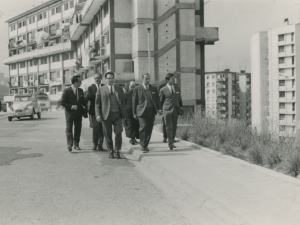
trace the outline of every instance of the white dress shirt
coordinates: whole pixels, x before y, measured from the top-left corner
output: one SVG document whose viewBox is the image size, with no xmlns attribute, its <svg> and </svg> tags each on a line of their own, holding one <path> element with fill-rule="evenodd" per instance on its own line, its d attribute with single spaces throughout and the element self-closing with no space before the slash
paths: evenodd
<svg viewBox="0 0 300 225">
<path fill-rule="evenodd" d="M 172 86 L 168 84 L 167 85 L 168 87 L 171 93 L 172 93 L 172 89 L 173 91 L 173 93 L 175 96 L 175 92 L 173 84 Z"/>
<path fill-rule="evenodd" d="M 111 88 L 112 86 L 112 92 L 115 93 L 114 85 L 110 86 L 110 85 L 107 84 L 107 85 L 109 89 L 109 93 L 111 94 Z"/>
</svg>

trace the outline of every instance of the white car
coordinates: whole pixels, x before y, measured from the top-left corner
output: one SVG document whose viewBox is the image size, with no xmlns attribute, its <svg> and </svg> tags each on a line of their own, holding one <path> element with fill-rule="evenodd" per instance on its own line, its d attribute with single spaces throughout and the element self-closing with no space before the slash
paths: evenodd
<svg viewBox="0 0 300 225">
<path fill-rule="evenodd" d="M 12 105 L 8 108 L 7 113 L 8 117 L 8 121 L 12 121 L 13 117 L 14 118 L 20 119 L 22 117 L 30 117 L 33 121 L 35 113 L 39 119 L 40 117 L 41 119 L 41 108 L 35 96 L 30 94 L 20 94 L 14 96 L 14 100 Z"/>
<path fill-rule="evenodd" d="M 51 106 L 50 103 L 49 97 L 45 94 L 43 95 L 39 94 L 41 95 L 35 95 L 39 104 L 41 108 L 41 111 L 49 111 Z"/>
</svg>

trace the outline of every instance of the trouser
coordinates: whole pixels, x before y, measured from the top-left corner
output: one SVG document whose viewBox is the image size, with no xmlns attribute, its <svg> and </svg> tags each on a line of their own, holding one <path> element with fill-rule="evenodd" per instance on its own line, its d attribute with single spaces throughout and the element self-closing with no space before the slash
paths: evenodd
<svg viewBox="0 0 300 225">
<path fill-rule="evenodd" d="M 102 147 L 104 136 L 103 131 L 102 124 L 100 123 L 96 120 L 96 116 L 95 115 L 91 115 L 92 122 L 93 126 L 93 144 L 96 145 L 101 145 Z"/>
<path fill-rule="evenodd" d="M 140 125 L 139 131 L 140 141 L 140 145 L 143 147 L 147 147 L 150 141 L 152 133 L 154 123 L 155 115 L 155 109 L 153 108 L 146 108 L 142 116 L 138 117 Z"/>
<path fill-rule="evenodd" d="M 163 138 L 166 139 L 168 138 L 166 129 L 166 125 L 164 117 L 162 117 L 163 129 Z"/>
<path fill-rule="evenodd" d="M 122 130 L 123 132 L 122 121 L 121 112 L 109 112 L 108 118 L 107 119 L 102 121 L 102 125 L 105 137 L 107 147 L 109 151 L 113 151 L 114 150 L 113 146 L 112 133 L 112 126 L 114 127 L 115 139 L 115 150 L 121 150 L 122 144 Z"/>
<path fill-rule="evenodd" d="M 177 126 L 178 116 L 178 112 L 176 108 L 174 108 L 173 112 L 168 114 L 164 115 L 166 125 L 166 129 L 168 138 L 169 146 L 172 146 L 174 144 L 174 140 L 176 135 Z"/>
<path fill-rule="evenodd" d="M 139 120 L 136 119 L 132 116 L 134 115 L 128 115 L 128 117 L 124 120 L 124 124 L 125 128 L 126 137 L 131 138 L 135 138 L 139 139 Z"/>
<path fill-rule="evenodd" d="M 70 116 L 69 118 L 66 118 L 66 134 L 67 142 L 68 146 L 73 146 L 73 141 L 74 143 L 74 145 L 78 145 L 80 141 L 81 130 L 82 124 L 82 116 L 80 115 L 79 117 L 79 115 L 75 117 Z M 73 134 L 73 123 L 74 125 L 74 137 Z"/>
</svg>

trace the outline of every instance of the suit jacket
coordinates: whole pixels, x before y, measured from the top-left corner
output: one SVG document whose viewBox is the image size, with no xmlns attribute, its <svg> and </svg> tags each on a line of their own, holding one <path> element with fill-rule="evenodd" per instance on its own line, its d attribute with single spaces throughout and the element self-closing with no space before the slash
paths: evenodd
<svg viewBox="0 0 300 225">
<path fill-rule="evenodd" d="M 175 85 L 173 86 L 175 91 L 174 96 L 173 96 L 171 91 L 167 85 L 160 89 L 160 95 L 159 93 L 160 98 L 160 102 L 162 106 L 164 116 L 168 114 L 173 113 L 174 108 L 175 109 L 177 110 L 179 115 L 181 115 L 183 114 L 181 94 L 180 89 L 179 87 Z"/>
<path fill-rule="evenodd" d="M 65 109 L 65 113 L 66 117 L 73 117 L 82 116 L 87 117 L 86 112 L 86 107 L 87 109 L 86 103 L 86 99 L 85 101 L 83 90 L 80 88 L 78 88 L 78 96 L 79 94 L 78 102 L 76 96 L 71 86 L 70 88 L 66 88 L 63 92 L 61 100 L 61 104 Z M 72 105 L 76 105 L 77 106 L 77 110 L 71 110 Z"/>
<path fill-rule="evenodd" d="M 132 108 L 133 110 L 132 104 L 133 100 L 132 102 L 133 96 L 133 91 L 129 91 L 125 93 L 124 96 L 125 103 L 125 107 L 127 114 L 133 116 L 133 112 Z"/>
<path fill-rule="evenodd" d="M 95 116 L 95 104 L 96 96 L 98 88 L 97 88 L 96 84 L 92 84 L 92 85 L 88 87 L 87 94 L 87 100 L 89 101 L 88 108 L 88 113 L 91 115 Z M 106 85 L 104 84 L 100 84 L 100 87 Z"/>
<path fill-rule="evenodd" d="M 106 120 L 108 117 L 110 110 L 110 96 L 109 89 L 107 85 L 104 85 L 98 89 L 96 96 L 95 104 L 95 108 L 96 116 L 100 116 L 101 118 L 101 120 Z M 122 88 L 116 85 L 114 85 L 114 89 L 118 104 L 119 104 L 120 111 L 123 118 L 127 117 L 127 114 L 125 108 L 124 97 L 124 93 Z"/>
<path fill-rule="evenodd" d="M 147 102 L 146 91 L 143 85 L 140 85 L 136 87 L 133 92 L 133 105 L 132 103 L 133 110 L 133 114 L 138 116 L 142 116 L 147 106 Z M 151 96 L 152 102 L 155 110 L 155 114 L 157 114 L 158 110 L 161 110 L 161 107 L 157 90 L 154 86 L 150 85 L 149 84 L 149 89 Z"/>
</svg>

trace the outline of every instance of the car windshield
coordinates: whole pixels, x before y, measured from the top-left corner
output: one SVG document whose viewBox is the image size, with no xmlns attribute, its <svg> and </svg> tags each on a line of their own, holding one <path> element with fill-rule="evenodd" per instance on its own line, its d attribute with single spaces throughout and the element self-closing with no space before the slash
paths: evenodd
<svg viewBox="0 0 300 225">
<path fill-rule="evenodd" d="M 14 103 L 15 102 L 22 102 L 31 101 L 31 97 L 29 96 L 27 97 L 15 97 Z"/>
<path fill-rule="evenodd" d="M 37 97 L 37 100 L 48 100 L 48 97 Z"/>
</svg>

